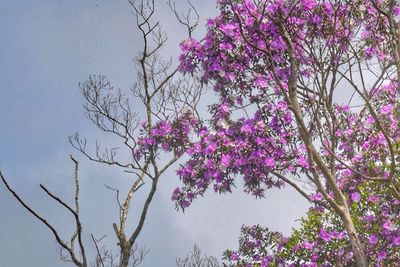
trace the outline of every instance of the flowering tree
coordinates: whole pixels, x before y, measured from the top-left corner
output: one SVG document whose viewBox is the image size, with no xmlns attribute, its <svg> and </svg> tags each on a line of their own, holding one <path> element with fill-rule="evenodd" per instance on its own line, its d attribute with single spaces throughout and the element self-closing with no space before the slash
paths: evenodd
<svg viewBox="0 0 400 267">
<path fill-rule="evenodd" d="M 317 204 L 307 213 L 306 217 L 302 219 L 300 228 L 295 230 L 289 237 L 284 237 L 281 233 L 273 232 L 259 226 L 243 226 L 238 251 L 227 250 L 224 254 L 225 258 L 230 264 L 229 266 L 248 266 L 258 265 L 262 266 L 283 264 L 293 266 L 352 266 L 356 264 L 350 242 L 339 216 Z M 400 203 L 398 199 L 394 198 L 392 192 L 384 184 L 373 181 L 355 185 L 359 193 L 352 193 L 350 211 L 355 222 L 355 226 L 360 236 L 368 261 L 376 266 L 396 266 L 400 259 L 400 228 L 398 223 L 400 208 Z"/>
<path fill-rule="evenodd" d="M 400 71 L 400 49 L 399 2 L 392 0 L 345 1 L 337 0 L 320 1 L 316 0 L 219 0 L 220 15 L 207 23 L 208 31 L 203 40 L 189 39 L 182 43 L 181 72 L 201 75 L 202 81 L 213 85 L 219 100 L 210 107 L 211 119 L 197 131 L 198 139 L 187 151 L 191 158 L 177 170 L 184 185 L 174 191 L 173 198 L 182 209 L 188 207 L 194 198 L 203 194 L 211 185 L 216 192 L 230 192 L 237 176 L 243 177 L 245 191 L 258 197 L 263 197 L 267 189 L 273 187 L 291 186 L 316 207 L 306 220 L 321 223 L 312 227 L 319 231 L 319 235 L 295 234 L 293 238 L 306 251 L 321 243 L 320 250 L 333 252 L 331 248 L 343 247 L 348 252 L 335 258 L 338 263 L 368 266 L 368 261 L 379 263 L 384 254 L 393 261 L 397 261 L 399 232 L 397 205 L 400 199 L 398 177 L 400 133 L 399 129 Z M 297 263 L 318 261 L 314 256 L 306 253 L 290 260 Z M 256 249 L 250 251 L 254 261 L 267 254 Z M 388 238 L 388 242 L 378 242 L 375 238 Z M 375 190 L 383 190 L 385 194 L 374 194 Z M 326 259 L 323 264 L 332 260 L 325 252 Z M 251 235 L 256 230 L 244 229 Z M 334 238 L 336 246 L 328 243 Z M 268 259 L 261 259 L 264 267 Z M 375 215 L 374 223 L 368 219 Z M 387 211 L 386 215 L 380 214 L 383 209 Z M 270 234 L 267 239 L 274 239 Z"/>
</svg>

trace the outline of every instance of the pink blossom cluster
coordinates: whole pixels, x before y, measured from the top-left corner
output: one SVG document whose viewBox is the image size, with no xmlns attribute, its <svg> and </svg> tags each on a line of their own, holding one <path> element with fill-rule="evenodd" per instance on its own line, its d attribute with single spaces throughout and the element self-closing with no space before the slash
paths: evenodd
<svg viewBox="0 0 400 267">
<path fill-rule="evenodd" d="M 303 113 L 304 127 L 309 129 L 312 140 L 325 164 L 334 170 L 338 188 L 345 196 L 367 258 L 378 267 L 400 261 L 399 199 L 392 193 L 399 188 L 400 154 L 400 92 L 396 68 L 400 68 L 395 56 L 395 41 L 390 25 L 399 23 L 400 6 L 397 1 L 381 0 L 361 1 L 273 0 L 269 1 L 231 0 L 219 0 L 220 15 L 207 22 L 208 31 L 202 42 L 191 39 L 182 43 L 181 72 L 200 74 L 203 82 L 212 84 L 219 100 L 210 108 L 211 120 L 196 132 L 198 139 L 187 152 L 191 158 L 176 171 L 184 184 L 175 190 L 172 197 L 180 207 L 187 208 L 196 196 L 203 195 L 210 185 L 218 193 L 230 192 L 238 177 L 242 177 L 244 191 L 261 198 L 270 187 L 280 187 L 289 182 L 284 177 L 302 177 L 306 174 L 323 176 L 323 172 L 310 158 L 288 95 L 293 69 L 293 52 L 297 65 L 299 85 L 303 87 L 297 99 Z M 349 237 L 341 219 L 332 209 L 329 200 L 337 197 L 328 185 L 325 196 L 319 188 L 309 194 L 308 199 L 315 204 L 304 220 L 301 228 L 288 237 L 270 238 L 269 231 L 256 226 L 243 228 L 238 252 L 227 252 L 226 259 L 239 266 L 275 266 L 280 263 L 295 266 L 351 266 L 355 261 Z M 323 73 L 333 68 L 344 72 L 340 78 L 347 87 L 352 87 L 364 103 L 359 107 L 353 107 L 330 100 L 310 89 L 323 79 Z M 361 76 L 362 83 L 357 85 L 352 73 L 345 73 L 346 65 L 358 63 L 381 68 L 384 78 L 379 78 L 379 82 L 368 87 Z M 339 92 L 346 88 L 333 88 Z M 293 47 L 288 46 L 288 38 Z"/>
<path fill-rule="evenodd" d="M 168 152 L 172 152 L 177 156 L 181 156 L 187 149 L 191 142 L 190 138 L 190 134 L 200 125 L 199 121 L 195 118 L 191 112 L 187 112 L 175 118 L 173 121 L 159 121 L 154 127 L 150 129 L 145 125 L 143 125 L 142 134 L 138 141 L 137 147 L 134 152 L 136 160 L 139 160 L 143 158 L 149 159 L 150 153 L 154 153 L 153 157 L 161 151 Z"/>
</svg>

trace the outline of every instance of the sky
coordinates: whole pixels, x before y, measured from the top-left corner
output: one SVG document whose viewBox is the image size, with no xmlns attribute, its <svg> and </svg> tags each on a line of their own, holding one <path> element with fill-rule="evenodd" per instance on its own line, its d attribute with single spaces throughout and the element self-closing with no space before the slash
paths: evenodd
<svg viewBox="0 0 400 267">
<path fill-rule="evenodd" d="M 78 84 L 88 78 L 89 74 L 104 74 L 117 88 L 127 88 L 135 82 L 135 67 L 133 59 L 142 47 L 131 8 L 127 0 L 29 0 L 9 1 L 1 0 L 0 5 L 1 26 L 0 31 L 0 168 L 12 186 L 24 200 L 54 225 L 65 239 L 69 239 L 73 229 L 73 221 L 69 214 L 45 195 L 38 186 L 42 183 L 70 204 L 73 200 L 73 165 L 69 157 L 70 153 L 80 161 L 81 210 L 85 239 L 93 257 L 93 247 L 89 242 L 90 234 L 100 237 L 106 234 L 104 245 L 116 248 L 116 241 L 112 231 L 112 222 L 117 221 L 117 207 L 114 194 L 105 189 L 104 183 L 126 192 L 133 178 L 120 169 L 101 166 L 89 161 L 72 148 L 67 137 L 78 131 L 92 145 L 98 140 L 107 145 L 115 145 L 115 139 L 102 133 L 85 118 Z M 150 251 L 141 266 L 175 266 L 176 257 L 184 257 L 196 242 L 207 255 L 220 257 L 223 250 L 236 248 L 241 224 L 258 224 L 288 234 L 307 208 L 305 201 L 289 188 L 282 190 L 271 190 L 265 199 L 256 199 L 243 193 L 240 187 L 231 194 L 221 195 L 210 192 L 198 200 L 184 213 L 175 210 L 171 197 L 173 189 L 179 185 L 179 180 L 172 169 L 161 178 L 160 185 L 149 211 L 147 221 L 139 239 L 139 246 L 146 246 Z M 48 229 L 24 210 L 0 183 L 0 266 L 18 267 L 33 266 L 48 267 L 73 265 L 60 261 L 56 242 Z M 184 37 L 184 29 L 178 25 L 162 0 L 157 0 L 157 15 L 169 37 L 164 56 L 176 58 L 179 54 L 178 44 Z M 204 33 L 204 19 L 217 15 L 215 0 L 194 0 L 202 19 L 198 35 Z M 129 222 L 133 228 L 135 216 L 135 204 L 140 202 L 143 196 L 139 195 L 132 204 L 132 218 Z"/>
</svg>

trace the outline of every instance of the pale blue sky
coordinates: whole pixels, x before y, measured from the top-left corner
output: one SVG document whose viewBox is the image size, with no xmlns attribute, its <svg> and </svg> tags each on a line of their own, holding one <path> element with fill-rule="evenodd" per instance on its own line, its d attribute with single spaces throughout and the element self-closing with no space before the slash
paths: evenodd
<svg viewBox="0 0 400 267">
<path fill-rule="evenodd" d="M 106 168 L 90 162 L 73 150 L 67 141 L 67 137 L 78 131 L 92 141 L 101 140 L 106 144 L 112 144 L 115 140 L 101 133 L 84 118 L 78 83 L 86 79 L 91 73 L 107 75 L 116 87 L 127 88 L 134 82 L 135 72 L 132 60 L 140 47 L 133 17 L 127 0 L 26 0 L 12 1 L 0 0 L 0 43 L 0 168 L 20 195 L 58 228 L 65 238 L 69 237 L 72 221 L 68 214 L 43 194 L 39 188 L 41 182 L 68 201 L 72 201 L 72 165 L 68 157 L 71 152 L 80 160 L 81 196 L 84 230 L 87 238 L 92 232 L 97 236 L 108 234 L 107 245 L 116 247 L 111 225 L 116 219 L 116 208 L 113 194 L 104 189 L 104 183 L 126 190 L 131 181 L 129 176 L 118 169 Z M 221 196 L 211 193 L 196 201 L 186 213 L 176 212 L 170 198 L 172 190 L 180 183 L 174 173 L 170 172 L 162 179 L 139 242 L 151 250 L 142 266 L 175 266 L 175 257 L 184 256 L 196 242 L 206 253 L 219 257 L 224 248 L 236 248 L 240 225 L 245 224 L 259 224 L 288 233 L 296 218 L 300 218 L 307 206 L 292 190 L 272 191 L 265 200 L 256 200 L 238 190 L 231 195 Z M 0 266 L 17 267 L 39 267 L 72 266 L 59 260 L 54 239 L 46 227 L 32 218 L 10 195 L 0 184 Z M 166 53 L 176 58 L 179 52 L 177 45 L 184 36 L 184 31 L 174 22 L 163 1 L 157 1 L 160 11 L 158 15 L 170 37 Z M 200 13 L 204 19 L 217 13 L 214 0 L 196 0 Z"/>
</svg>

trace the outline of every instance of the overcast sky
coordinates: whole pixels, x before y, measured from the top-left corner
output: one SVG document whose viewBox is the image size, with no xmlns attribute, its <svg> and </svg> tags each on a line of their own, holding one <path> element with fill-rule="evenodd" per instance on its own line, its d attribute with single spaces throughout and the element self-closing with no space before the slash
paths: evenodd
<svg viewBox="0 0 400 267">
<path fill-rule="evenodd" d="M 87 138 L 92 145 L 97 140 L 112 145 L 115 140 L 103 134 L 84 117 L 78 83 L 84 81 L 91 73 L 107 75 L 116 87 L 127 88 L 135 82 L 135 70 L 133 60 L 141 45 L 128 0 L 30 0 L 8 1 L 2 0 L 0 4 L 0 46 L 0 168 L 21 197 L 59 229 L 65 239 L 69 239 L 73 225 L 72 217 L 41 192 L 39 184 L 43 184 L 69 202 L 73 200 L 73 166 L 68 156 L 72 153 L 80 162 L 81 196 L 81 210 L 86 243 L 91 233 L 99 237 L 106 233 L 105 245 L 116 248 L 116 242 L 112 230 L 112 222 L 117 221 L 115 196 L 104 188 L 104 183 L 126 191 L 133 178 L 119 169 L 103 167 L 88 161 L 71 148 L 66 138 L 78 131 Z M 306 209 L 306 203 L 292 190 L 271 190 L 266 199 L 258 200 L 244 194 L 240 188 L 230 195 L 218 195 L 211 192 L 197 201 L 184 213 L 175 211 L 174 204 L 170 199 L 173 190 L 180 182 L 172 170 L 162 177 L 158 191 L 148 214 L 148 219 L 139 240 L 140 245 L 149 248 L 150 252 L 141 266 L 175 266 L 176 257 L 185 256 L 196 242 L 206 254 L 219 257 L 224 249 L 236 248 L 241 224 L 260 224 L 288 234 L 296 219 L 300 218 Z M 36 267 L 73 266 L 60 262 L 55 241 L 49 230 L 24 210 L 0 184 L 0 266 L 19 267 L 31 266 Z M 178 44 L 184 36 L 184 29 L 179 27 L 162 1 L 157 0 L 158 16 L 169 36 L 169 43 L 165 53 L 176 58 L 179 53 Z M 204 31 L 204 18 L 216 15 L 215 0 L 195 0 L 203 20 L 199 31 Z M 136 213 L 134 201 L 132 213 Z"/>
</svg>

